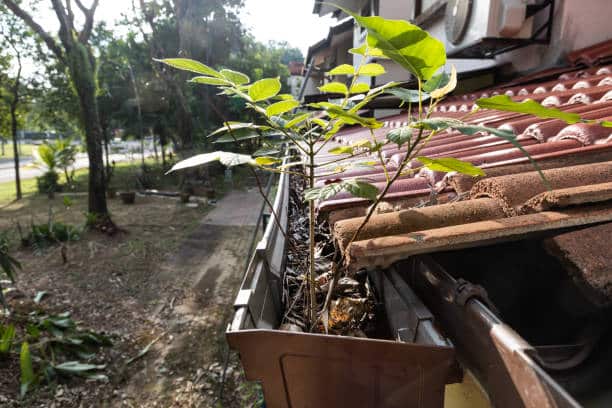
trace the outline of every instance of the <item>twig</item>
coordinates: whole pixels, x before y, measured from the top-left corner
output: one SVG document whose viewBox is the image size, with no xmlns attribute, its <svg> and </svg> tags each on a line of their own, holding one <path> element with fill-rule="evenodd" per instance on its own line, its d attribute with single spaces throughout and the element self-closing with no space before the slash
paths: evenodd
<svg viewBox="0 0 612 408">
<path fill-rule="evenodd" d="M 127 360 L 126 365 L 129 365 L 135 361 L 141 358 L 149 352 L 151 347 L 158 341 L 167 333 L 163 331 L 163 333 L 153 340 L 146 346 L 135 356 Z"/>
</svg>

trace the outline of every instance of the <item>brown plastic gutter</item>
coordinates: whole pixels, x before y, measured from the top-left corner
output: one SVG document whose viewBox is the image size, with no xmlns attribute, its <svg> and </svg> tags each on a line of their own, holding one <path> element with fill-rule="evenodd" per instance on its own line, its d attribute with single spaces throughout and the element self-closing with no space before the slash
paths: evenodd
<svg viewBox="0 0 612 408">
<path fill-rule="evenodd" d="M 275 330 L 281 321 L 280 282 L 285 258 L 285 239 L 275 222 L 270 222 L 252 257 L 234 305 L 235 313 L 225 335 L 232 349 L 239 351 L 247 379 L 261 382 L 267 407 L 273 408 L 298 407 L 328 407 L 353 406 L 377 408 L 398 408 L 408 406 L 427 408 L 443 407 L 446 384 L 461 381 L 461 374 L 457 368 L 454 349 L 437 331 L 431 319 L 421 319 L 416 327 L 411 325 L 412 320 L 397 319 L 396 324 L 398 329 L 413 327 L 415 331 L 415 342 L 392 341 Z M 274 207 L 283 229 L 287 229 L 289 183 L 288 176 L 283 174 L 280 178 Z M 423 306 L 419 311 L 419 317 L 428 316 Z"/>
</svg>

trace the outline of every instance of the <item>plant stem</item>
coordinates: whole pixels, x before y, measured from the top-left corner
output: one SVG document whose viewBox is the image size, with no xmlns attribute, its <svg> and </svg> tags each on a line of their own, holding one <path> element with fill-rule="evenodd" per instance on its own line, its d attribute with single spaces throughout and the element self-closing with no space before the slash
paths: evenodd
<svg viewBox="0 0 612 408">
<path fill-rule="evenodd" d="M 309 204 L 309 277 L 308 275 L 309 283 L 310 303 L 308 317 L 311 328 L 314 324 L 316 309 L 315 276 L 315 201 L 310 199 Z M 315 165 L 314 161 L 315 157 L 314 149 L 314 145 L 312 142 L 309 146 L 309 166 L 308 170 L 309 174 L 309 188 L 314 188 L 315 172 Z"/>
<path fill-rule="evenodd" d="M 374 213 L 377 207 L 384 198 L 392 184 L 400 177 L 404 168 L 410 161 L 412 153 L 419 143 L 422 137 L 423 128 L 421 128 L 415 142 L 410 147 L 404 159 L 391 179 L 386 184 L 382 192 L 378 196 L 374 203 L 370 208 L 366 216 L 357 229 L 345 247 L 340 259 L 336 264 L 323 307 L 323 311 L 328 310 L 334 288 L 338 279 L 342 264 L 346 257 L 346 252 L 351 244 L 351 243 L 355 241 L 362 230 L 369 221 L 371 217 Z"/>
</svg>

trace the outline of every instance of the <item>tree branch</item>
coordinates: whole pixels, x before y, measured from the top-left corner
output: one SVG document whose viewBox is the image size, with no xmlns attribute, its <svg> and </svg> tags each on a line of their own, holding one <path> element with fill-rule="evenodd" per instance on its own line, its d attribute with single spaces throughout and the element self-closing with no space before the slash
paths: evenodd
<svg viewBox="0 0 612 408">
<path fill-rule="evenodd" d="M 93 27 L 94 19 L 94 15 L 98 5 L 99 0 L 94 0 L 90 8 L 88 9 L 84 6 L 80 0 L 75 0 L 75 2 L 81 10 L 85 16 L 86 20 L 82 30 L 79 36 L 79 41 L 83 44 L 87 43 L 91 35 Z"/>
<path fill-rule="evenodd" d="M 51 0 L 52 5 L 56 15 L 60 24 L 59 34 L 60 40 L 63 44 L 65 49 L 68 50 L 73 47 L 72 34 L 74 27 L 70 23 L 69 17 L 66 13 L 65 7 L 61 0 Z"/>
<path fill-rule="evenodd" d="M 31 15 L 26 12 L 12 0 L 1 0 L 7 7 L 27 25 L 45 42 L 47 46 L 61 62 L 65 61 L 64 55 L 61 49 L 54 39 L 36 22 L 34 20 Z"/>
<path fill-rule="evenodd" d="M 74 26 L 74 14 L 72 10 L 71 0 L 64 0 L 66 1 L 66 5 L 67 15 L 70 22 L 70 25 Z"/>
</svg>

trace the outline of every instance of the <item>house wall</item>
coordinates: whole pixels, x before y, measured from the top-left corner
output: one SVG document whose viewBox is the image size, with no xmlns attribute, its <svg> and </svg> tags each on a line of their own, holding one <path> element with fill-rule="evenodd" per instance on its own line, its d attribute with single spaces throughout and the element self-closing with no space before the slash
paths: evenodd
<svg viewBox="0 0 612 408">
<path fill-rule="evenodd" d="M 612 17 L 612 0 L 556 0 L 551 43 L 544 45 L 533 45 L 500 55 L 491 60 L 496 64 L 511 63 L 516 72 L 525 72 L 542 69 L 558 65 L 568 52 L 595 44 L 612 38 L 612 25 L 610 21 Z M 440 18 L 431 22 L 425 27 L 431 35 L 442 40 L 448 48 L 452 48 L 445 38 L 444 18 Z M 491 64 L 490 60 L 476 60 L 466 64 L 462 64 L 463 69 L 479 69 Z M 539 27 L 548 20 L 548 11 L 544 10 L 533 18 L 533 29 Z M 488 2 L 491 0 L 472 0 L 476 2 Z"/>
<path fill-rule="evenodd" d="M 565 56 L 568 52 L 587 47 L 606 40 L 612 39 L 612 0 L 557 0 L 556 5 L 551 43 L 547 45 L 534 45 L 496 57 L 498 63 L 510 62 L 520 72 L 545 68 L 557 65 Z M 537 28 L 542 21 L 542 17 L 534 23 Z"/>
</svg>

